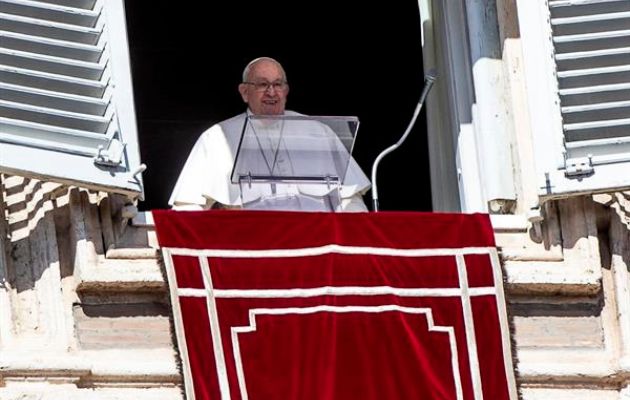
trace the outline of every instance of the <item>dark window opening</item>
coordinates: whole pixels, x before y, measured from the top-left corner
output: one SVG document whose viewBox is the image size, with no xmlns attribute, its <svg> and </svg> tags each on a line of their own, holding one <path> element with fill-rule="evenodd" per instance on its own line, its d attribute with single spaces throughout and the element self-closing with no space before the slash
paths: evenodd
<svg viewBox="0 0 630 400">
<path fill-rule="evenodd" d="M 126 7 L 141 157 L 148 167 L 144 175 L 146 201 L 139 203 L 142 210 L 165 208 L 173 186 L 191 148 L 199 135 L 212 124 L 242 112 L 246 109 L 237 91 L 244 65 L 257 56 L 272 56 L 285 66 L 291 87 L 286 108 L 311 115 L 358 115 L 361 123 L 353 155 L 369 178 L 372 164 L 379 152 L 397 141 L 409 123 L 422 89 L 423 79 L 419 13 L 415 2 L 396 2 L 386 6 L 381 3 L 347 2 L 341 7 L 337 1 L 325 0 L 310 5 L 298 2 L 217 2 L 187 3 L 181 6 L 165 0 L 150 2 L 126 1 Z M 424 110 L 413 131 L 402 148 L 386 157 L 379 168 L 378 183 L 381 210 L 404 210 L 431 211 L 431 199 Z M 365 197 L 366 203 L 372 206 L 369 192 Z"/>
</svg>

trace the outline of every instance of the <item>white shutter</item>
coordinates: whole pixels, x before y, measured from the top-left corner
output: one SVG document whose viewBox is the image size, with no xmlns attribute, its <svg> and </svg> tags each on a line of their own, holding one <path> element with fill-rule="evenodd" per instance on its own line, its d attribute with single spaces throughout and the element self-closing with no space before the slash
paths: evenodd
<svg viewBox="0 0 630 400">
<path fill-rule="evenodd" d="M 630 0 L 517 0 L 524 59 L 535 156 L 541 197 L 557 197 L 571 194 L 624 189 L 630 186 Z"/>
<path fill-rule="evenodd" d="M 0 172 L 31 176 L 135 195 L 141 192 L 140 174 L 134 175 L 140 165 L 124 15 L 123 0 L 0 0 Z"/>
</svg>

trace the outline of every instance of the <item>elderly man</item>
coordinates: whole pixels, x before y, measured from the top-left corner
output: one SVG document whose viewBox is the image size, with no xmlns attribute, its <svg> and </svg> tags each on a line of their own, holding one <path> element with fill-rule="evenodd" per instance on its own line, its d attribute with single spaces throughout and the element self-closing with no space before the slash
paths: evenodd
<svg viewBox="0 0 630 400">
<path fill-rule="evenodd" d="M 195 144 L 179 177 L 169 201 L 170 205 L 177 209 L 198 210 L 212 208 L 237 208 L 243 206 L 243 197 L 239 185 L 231 182 L 231 173 L 243 126 L 247 115 L 263 115 L 267 116 L 280 115 L 299 116 L 299 114 L 285 109 L 286 101 L 289 90 L 285 72 L 280 63 L 270 57 L 262 57 L 252 60 L 243 70 L 243 80 L 238 89 L 248 108 L 246 112 L 212 126 L 202 134 Z M 341 203 L 338 209 L 344 211 L 368 211 L 361 196 L 370 188 L 370 182 L 353 159 L 351 158 L 344 182 L 340 190 Z"/>
</svg>

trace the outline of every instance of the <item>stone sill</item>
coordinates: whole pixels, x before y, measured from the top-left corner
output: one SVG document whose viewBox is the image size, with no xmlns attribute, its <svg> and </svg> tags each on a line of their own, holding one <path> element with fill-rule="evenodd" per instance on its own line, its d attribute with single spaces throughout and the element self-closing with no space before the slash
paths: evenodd
<svg viewBox="0 0 630 400">
<path fill-rule="evenodd" d="M 490 215 L 491 223 L 495 232 L 527 232 L 530 226 L 530 224 L 526 217 L 521 215 Z"/>
<path fill-rule="evenodd" d="M 530 385 L 568 384 L 574 382 L 578 382 L 582 385 L 591 385 L 599 387 L 619 388 L 627 384 L 630 379 L 630 369 L 613 363 L 614 356 L 603 350 L 595 349 L 576 348 L 572 349 L 535 349 L 521 350 L 517 352 L 518 362 L 517 366 L 519 383 Z"/>
<path fill-rule="evenodd" d="M 8 387 L 0 387 L 0 399 L 6 400 L 93 400 L 184 400 L 183 391 L 180 386 L 147 388 L 106 387 L 90 388 L 78 388 L 74 385 L 52 384 L 35 384 L 31 382 L 26 383 L 18 382 L 9 382 Z"/>
<path fill-rule="evenodd" d="M 56 352 L 13 351 L 4 350 L 0 362 L 0 381 L 22 381 L 31 378 L 58 383 L 71 383 L 83 387 L 105 386 L 136 387 L 175 385 L 181 384 L 181 380 L 175 360 L 173 349 L 120 349 L 118 350 L 102 350 L 78 351 L 70 353 Z"/>
<path fill-rule="evenodd" d="M 601 285 L 601 271 L 596 269 L 586 270 L 574 268 L 568 268 L 565 262 L 505 261 L 503 265 L 507 275 L 507 286 L 509 291 L 514 294 L 580 295 L 593 296 L 599 292 Z"/>
<path fill-rule="evenodd" d="M 165 281 L 160 266 L 159 261 L 156 257 L 155 259 L 105 259 L 95 265 L 81 265 L 78 275 L 78 282 L 77 291 L 152 291 L 162 291 L 166 289 Z"/>
<path fill-rule="evenodd" d="M 144 247 L 142 248 L 111 248 L 107 250 L 106 255 L 107 259 L 129 260 L 148 259 L 152 259 L 154 260 L 159 258 L 159 251 L 157 248 L 149 247 Z"/>
</svg>

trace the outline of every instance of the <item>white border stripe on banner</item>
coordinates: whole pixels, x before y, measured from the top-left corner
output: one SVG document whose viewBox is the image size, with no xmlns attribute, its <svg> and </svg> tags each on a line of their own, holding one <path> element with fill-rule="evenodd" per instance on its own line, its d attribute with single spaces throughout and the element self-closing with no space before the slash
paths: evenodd
<svg viewBox="0 0 630 400">
<path fill-rule="evenodd" d="M 181 353 L 186 394 L 188 399 L 195 400 L 194 388 L 183 326 L 179 297 L 206 297 L 221 396 L 223 400 L 230 400 L 229 385 L 215 299 L 220 298 L 303 298 L 330 295 L 340 296 L 349 295 L 371 296 L 376 295 L 394 295 L 404 297 L 461 297 L 473 388 L 474 400 L 483 400 L 476 338 L 470 297 L 493 295 L 497 302 L 502 340 L 503 356 L 510 400 L 518 399 L 514 376 L 508 325 L 500 264 L 495 247 L 478 247 L 439 249 L 402 249 L 375 247 L 343 246 L 333 244 L 319 247 L 290 249 L 254 250 L 227 250 L 223 249 L 203 250 L 180 248 L 162 248 L 169 282 L 169 287 L 179 348 Z M 330 287 L 279 289 L 214 289 L 210 273 L 207 257 L 247 258 L 305 257 L 322 255 L 331 253 L 346 254 L 409 257 L 455 256 L 460 282 L 460 288 L 397 288 L 386 286 L 364 287 Z M 204 281 L 205 289 L 178 288 L 172 259 L 173 255 L 193 256 L 198 259 Z M 470 254 L 489 254 L 493 270 L 495 287 L 485 287 L 469 288 L 464 256 Z"/>
<path fill-rule="evenodd" d="M 449 343 L 451 351 L 451 364 L 457 400 L 463 400 L 463 392 L 459 367 L 459 362 L 455 331 L 452 326 L 435 326 L 431 308 L 414 308 L 395 305 L 369 306 L 333 306 L 323 305 L 312 307 L 271 309 L 267 308 L 253 309 L 249 310 L 249 326 L 237 327 L 232 327 L 231 329 L 233 352 L 241 396 L 243 400 L 248 400 L 248 395 L 246 385 L 238 336 L 239 333 L 248 333 L 257 331 L 256 318 L 257 315 L 282 315 L 297 314 L 302 315 L 322 312 L 345 313 L 361 312 L 366 313 L 401 312 L 411 314 L 423 314 L 426 318 L 429 332 L 436 332 L 447 333 L 449 337 Z"/>
<path fill-rule="evenodd" d="M 211 327 L 211 333 L 220 390 L 222 399 L 226 400 L 230 400 L 230 391 L 223 347 L 217 309 L 213 291 L 213 285 L 207 258 L 199 256 L 199 262 L 203 280 L 207 295 L 207 303 L 208 315 Z"/>
<path fill-rule="evenodd" d="M 475 400 L 483 400 L 483 394 L 480 373 L 476 336 L 473 316 L 470 298 L 465 260 L 463 255 L 457 255 L 456 258 L 460 284 L 462 291 L 462 297 L 461 297 L 464 320 L 465 324 L 466 338 L 468 349 L 470 369 L 474 395 Z"/>
<path fill-rule="evenodd" d="M 188 355 L 188 350 L 179 300 L 178 295 L 178 291 L 176 278 L 174 267 L 171 255 L 167 249 L 163 249 L 163 257 L 168 281 L 167 283 L 170 295 L 177 341 L 181 359 L 184 378 L 184 386 L 187 400 L 195 400 L 194 383 L 192 376 L 192 372 Z M 203 291 L 205 296 L 205 291 Z"/>
<path fill-rule="evenodd" d="M 517 387 L 514 374 L 514 369 L 511 350 L 510 335 L 503 284 L 503 276 L 497 252 L 492 252 L 490 256 L 494 279 L 494 285 L 496 289 L 496 301 L 501 332 L 503 355 L 506 377 L 510 400 L 518 400 Z"/>
<path fill-rule="evenodd" d="M 497 249 L 490 247 L 444 248 L 436 249 L 406 249 L 374 247 L 347 246 L 334 244 L 317 247 L 288 249 L 246 250 L 204 249 L 174 248 L 168 248 L 173 255 L 196 256 L 230 258 L 271 258 L 315 256 L 333 253 L 343 254 L 364 255 L 374 255 L 406 257 L 449 256 L 476 254 L 488 254 Z"/>
<path fill-rule="evenodd" d="M 463 294 L 461 288 L 401 288 L 385 286 L 365 287 L 335 287 L 328 286 L 322 287 L 295 289 L 213 289 L 214 298 L 305 298 L 321 296 L 366 296 L 393 295 L 401 297 L 459 297 Z M 203 297 L 208 294 L 204 289 L 182 288 L 177 290 L 178 296 L 185 297 Z M 469 296 L 479 296 L 496 295 L 496 289 L 493 287 L 478 287 L 469 289 Z"/>
</svg>

